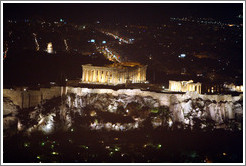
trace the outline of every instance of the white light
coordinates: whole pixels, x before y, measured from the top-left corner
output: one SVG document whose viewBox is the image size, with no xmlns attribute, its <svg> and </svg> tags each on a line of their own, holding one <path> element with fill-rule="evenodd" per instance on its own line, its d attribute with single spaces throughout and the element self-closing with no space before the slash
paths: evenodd
<svg viewBox="0 0 246 166">
<path fill-rule="evenodd" d="M 41 124 L 44 120 L 46 121 L 45 125 L 41 127 L 43 132 L 46 134 L 51 133 L 52 132 L 54 128 L 54 125 L 53 120 L 54 122 L 53 116 L 55 116 L 55 114 L 51 114 L 46 117 L 48 119 L 45 120 L 44 118 L 38 123 Z"/>
<path fill-rule="evenodd" d="M 67 52 L 69 48 L 68 47 L 66 39 L 64 39 L 64 42 L 65 46 Z"/>
<path fill-rule="evenodd" d="M 47 52 L 49 53 L 53 53 L 53 47 L 51 42 L 50 41 L 47 45 Z"/>
<path fill-rule="evenodd" d="M 185 58 L 186 56 L 186 54 L 181 54 L 180 53 L 179 58 Z"/>
<path fill-rule="evenodd" d="M 171 127 L 173 123 L 172 120 L 169 119 L 168 123 L 169 127 Z"/>
</svg>

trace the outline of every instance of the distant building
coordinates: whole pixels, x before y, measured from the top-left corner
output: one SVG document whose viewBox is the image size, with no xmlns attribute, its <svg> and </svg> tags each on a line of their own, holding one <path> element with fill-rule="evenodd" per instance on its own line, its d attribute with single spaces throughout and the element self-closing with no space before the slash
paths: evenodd
<svg viewBox="0 0 246 166">
<path fill-rule="evenodd" d="M 224 88 L 226 88 L 230 91 L 241 92 L 243 92 L 243 85 L 238 85 L 238 86 L 232 83 L 230 84 L 224 84 Z"/>
<path fill-rule="evenodd" d="M 53 53 L 53 47 L 51 42 L 50 41 L 47 45 L 47 52 L 49 53 Z"/>
<path fill-rule="evenodd" d="M 211 94 L 216 94 L 225 93 L 227 91 L 224 87 L 222 83 L 205 83 L 203 84 L 202 93 Z"/>
<path fill-rule="evenodd" d="M 200 94 L 201 94 L 201 83 L 194 83 L 193 80 L 185 81 L 171 81 L 170 79 L 169 84 L 169 90 L 172 91 L 186 92 L 189 91 L 195 91 Z"/>
<path fill-rule="evenodd" d="M 228 94 L 236 92 L 241 93 L 243 92 L 243 85 L 236 85 L 232 83 L 231 84 L 225 83 L 203 83 L 202 93 L 211 94 L 219 94 L 223 93 Z"/>
<path fill-rule="evenodd" d="M 114 85 L 118 84 L 135 83 L 142 83 L 146 82 L 146 75 L 147 65 L 142 65 L 138 63 L 132 62 L 126 62 L 124 63 L 117 63 L 110 65 L 106 67 L 96 66 L 92 66 L 91 64 L 83 65 L 82 66 L 82 81 L 81 83 L 104 84 L 109 84 Z"/>
</svg>

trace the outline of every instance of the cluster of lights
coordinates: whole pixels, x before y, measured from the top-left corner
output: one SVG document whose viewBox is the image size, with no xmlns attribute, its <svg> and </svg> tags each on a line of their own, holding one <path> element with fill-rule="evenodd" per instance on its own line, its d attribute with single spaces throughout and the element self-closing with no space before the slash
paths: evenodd
<svg viewBox="0 0 246 166">
<path fill-rule="evenodd" d="M 229 89 L 231 91 L 243 92 L 243 88 L 244 90 L 243 85 L 237 86 L 233 84 L 224 84 L 224 87 Z"/>
<path fill-rule="evenodd" d="M 95 39 L 92 39 L 87 42 L 91 43 L 95 43 Z"/>
<path fill-rule="evenodd" d="M 146 143 L 148 144 L 144 144 L 143 147 L 143 148 L 152 147 L 150 148 L 161 149 L 162 147 L 162 145 L 160 144 L 155 144 L 155 145 L 151 143 Z"/>
<path fill-rule="evenodd" d="M 120 41 L 118 42 L 123 42 L 127 44 L 129 44 L 129 41 L 126 40 L 118 36 L 108 32 L 106 32 L 106 35 L 109 35 L 113 37 L 118 40 Z"/>
<path fill-rule="evenodd" d="M 121 62 L 119 58 L 121 57 L 119 55 L 115 55 L 113 52 L 113 51 L 110 50 L 106 47 L 98 48 L 100 47 L 97 48 L 99 52 L 104 54 L 107 58 L 108 59 L 112 61 L 114 61 Z"/>
<path fill-rule="evenodd" d="M 114 124 L 109 122 L 105 123 L 98 123 L 96 120 L 95 122 L 90 124 L 90 128 L 93 130 L 100 130 L 104 128 L 109 130 L 120 131 L 125 131 L 133 129 L 137 129 L 139 127 L 139 123 L 138 122 L 132 123 L 121 124 L 119 123 Z"/>
<path fill-rule="evenodd" d="M 181 54 L 177 57 L 181 58 L 185 58 L 186 56 L 186 54 Z"/>
<path fill-rule="evenodd" d="M 40 47 L 36 37 L 37 36 L 34 32 L 33 34 L 35 41 L 36 51 L 39 51 L 40 49 Z"/>
<path fill-rule="evenodd" d="M 239 25 L 233 24 L 229 24 L 223 23 L 219 21 L 215 21 L 211 19 L 203 18 L 199 18 L 195 20 L 196 19 L 189 18 L 183 17 L 185 18 L 170 18 L 170 20 L 177 21 L 183 21 L 194 22 L 204 24 L 214 24 L 224 26 L 234 27 L 232 26 L 240 27 Z M 178 24 L 181 25 L 181 23 Z"/>
<path fill-rule="evenodd" d="M 114 39 L 115 39 L 119 40 L 119 44 L 123 43 L 122 42 L 127 44 L 131 44 L 134 40 L 135 39 L 125 39 L 114 34 L 109 32 L 102 32 L 105 33 L 107 35 L 114 37 Z"/>
</svg>

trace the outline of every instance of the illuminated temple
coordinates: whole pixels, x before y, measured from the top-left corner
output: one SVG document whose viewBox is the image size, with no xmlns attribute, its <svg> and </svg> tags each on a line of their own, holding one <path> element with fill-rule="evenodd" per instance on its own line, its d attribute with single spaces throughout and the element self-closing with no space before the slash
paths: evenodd
<svg viewBox="0 0 246 166">
<path fill-rule="evenodd" d="M 169 90 L 172 91 L 176 91 L 185 92 L 190 91 L 194 92 L 195 91 L 200 94 L 201 94 L 201 83 L 197 82 L 199 83 L 194 83 L 193 80 L 185 81 L 171 81 L 170 79 L 169 84 Z"/>
<path fill-rule="evenodd" d="M 142 83 L 146 81 L 146 75 L 147 65 L 142 65 L 138 63 L 134 62 L 125 62 L 121 63 L 114 63 L 114 64 L 103 67 L 99 66 L 92 66 L 91 64 L 83 65 L 82 66 L 82 83 L 103 84 L 110 84 L 114 85 L 118 84 L 135 83 Z"/>
</svg>

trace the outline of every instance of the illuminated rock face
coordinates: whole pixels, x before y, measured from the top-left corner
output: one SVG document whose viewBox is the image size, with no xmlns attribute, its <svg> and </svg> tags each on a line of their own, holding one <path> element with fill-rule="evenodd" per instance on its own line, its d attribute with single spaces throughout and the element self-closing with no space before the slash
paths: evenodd
<svg viewBox="0 0 246 166">
<path fill-rule="evenodd" d="M 105 67 L 93 66 L 89 64 L 90 65 L 82 65 L 83 70 L 82 79 L 82 83 L 104 84 L 113 84 L 111 85 L 130 83 L 142 83 L 146 81 L 146 72 L 147 66 L 119 66 L 113 66 Z"/>
<path fill-rule="evenodd" d="M 185 92 L 190 91 L 194 92 L 195 91 L 199 93 L 200 95 L 201 93 L 201 83 L 193 83 L 193 80 L 189 80 L 191 81 L 169 81 L 169 90 L 172 91 L 178 91 Z"/>
<path fill-rule="evenodd" d="M 236 96 L 226 95 L 202 95 L 195 92 L 188 92 L 184 94 L 171 94 L 142 91 L 139 89 L 122 89 L 118 90 L 106 89 L 97 89 L 79 88 L 69 87 L 63 96 L 57 96 L 52 98 L 48 98 L 37 106 L 32 108 L 31 112 L 23 114 L 23 116 L 15 116 L 19 111 L 19 115 L 26 110 L 16 111 L 19 109 L 13 103 L 13 102 L 4 97 L 4 129 L 8 130 L 13 127 L 16 129 L 18 124 L 18 130 L 24 129 L 29 133 L 39 130 L 46 134 L 50 134 L 60 128 L 67 130 L 76 123 L 81 123 L 80 118 L 91 117 L 100 119 L 107 118 L 104 122 L 93 122 L 88 126 L 84 126 L 91 129 L 96 130 L 104 128 L 118 131 L 129 130 L 143 127 L 145 122 L 149 119 L 153 127 L 166 126 L 171 127 L 178 123 L 189 127 L 198 126 L 202 129 L 202 127 L 210 126 L 214 128 L 224 126 L 224 128 L 232 130 L 235 125 L 240 129 L 242 124 L 243 114 L 243 95 Z M 126 117 L 130 118 L 132 122 L 127 122 L 123 119 Z M 201 124 L 196 123 L 198 118 L 201 122 Z M 208 118 L 211 122 L 211 125 L 209 123 Z M 104 124 L 107 122 L 111 122 L 108 124 Z"/>
<path fill-rule="evenodd" d="M 9 99 L 4 97 L 3 100 L 3 124 L 4 136 L 12 135 L 13 134 L 17 131 L 17 127 L 18 119 L 16 115 L 18 114 L 18 110 L 19 110 L 18 106 L 17 106 Z"/>
<path fill-rule="evenodd" d="M 117 131 L 123 131 L 143 127 L 142 121 L 147 121 L 149 116 L 153 127 L 164 126 L 172 127 L 178 122 L 191 128 L 196 125 L 198 119 L 203 122 L 199 127 L 209 126 L 207 119 L 209 119 L 213 122 L 212 127 L 218 127 L 225 126 L 224 128 L 233 130 L 230 126 L 237 125 L 240 130 L 241 122 L 243 115 L 243 95 L 236 96 L 226 95 L 202 95 L 195 92 L 188 92 L 184 94 L 177 94 L 159 93 L 147 91 L 142 91 L 139 89 L 121 89 L 117 90 L 107 89 L 93 89 L 74 87 L 54 87 L 50 89 L 40 89 L 40 92 L 29 91 L 24 93 L 30 93 L 30 99 L 35 99 L 42 93 L 42 102 L 38 105 L 32 103 L 39 103 L 41 100 L 33 102 L 32 100 L 28 101 L 33 109 L 24 119 L 22 116 L 22 110 L 18 111 L 21 108 L 30 108 L 20 106 L 24 105 L 20 102 L 22 91 L 8 90 L 3 91 L 4 96 L 3 101 L 3 123 L 4 135 L 9 135 L 17 131 L 25 130 L 29 133 L 39 130 L 45 134 L 49 134 L 57 130 L 57 128 L 69 129 L 77 121 L 73 118 L 77 115 L 81 118 L 86 116 L 97 117 L 101 116 L 100 112 L 109 113 L 115 116 L 122 113 L 133 119 L 133 122 L 123 122 L 119 124 L 114 122 L 107 124 L 100 122 L 92 122 L 88 128 L 95 130 L 104 128 Z M 162 115 L 157 113 L 164 110 L 168 115 Z M 150 118 L 150 112 L 156 112 Z M 17 116 L 18 112 L 21 114 L 21 116 Z M 112 121 L 116 117 L 111 117 Z"/>
</svg>

